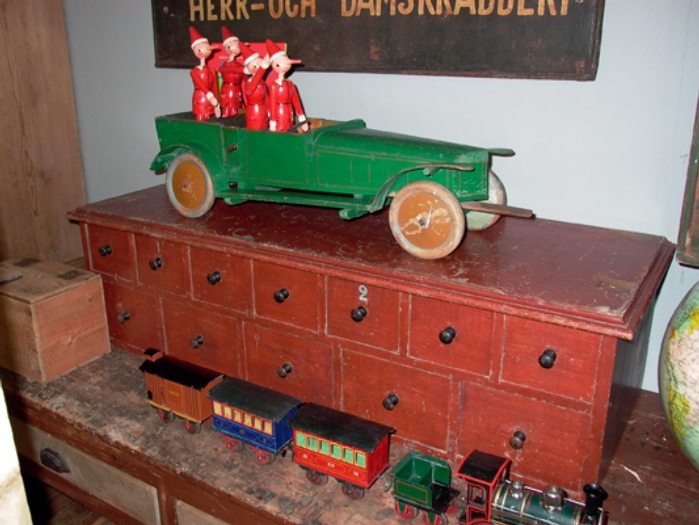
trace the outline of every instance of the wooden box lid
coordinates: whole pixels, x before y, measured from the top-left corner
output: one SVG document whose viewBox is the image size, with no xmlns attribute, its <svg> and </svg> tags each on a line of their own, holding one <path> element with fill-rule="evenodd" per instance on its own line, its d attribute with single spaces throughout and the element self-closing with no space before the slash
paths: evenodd
<svg viewBox="0 0 699 525">
<path fill-rule="evenodd" d="M 24 259 L 12 259 L 0 262 L 0 295 L 31 305 L 62 293 L 67 290 L 81 286 L 85 282 L 99 278 L 96 274 L 85 270 L 81 270 L 61 263 L 31 258 Z"/>
</svg>

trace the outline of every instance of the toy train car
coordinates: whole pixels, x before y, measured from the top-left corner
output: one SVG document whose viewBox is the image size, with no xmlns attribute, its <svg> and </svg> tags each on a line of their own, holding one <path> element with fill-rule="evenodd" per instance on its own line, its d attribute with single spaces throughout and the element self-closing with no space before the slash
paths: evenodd
<svg viewBox="0 0 699 525">
<path fill-rule="evenodd" d="M 156 118 L 156 126 L 161 150 L 151 164 L 151 170 L 166 173 L 167 194 L 175 209 L 187 217 L 201 217 L 209 211 L 218 197 L 230 205 L 251 201 L 259 201 L 320 206 L 340 209 L 341 218 L 348 220 L 379 211 L 390 203 L 389 224 L 396 240 L 404 249 L 416 257 L 434 259 L 448 255 L 460 244 L 466 228 L 476 230 L 488 228 L 502 215 L 532 217 L 531 211 L 508 207 L 504 185 L 489 168 L 493 156 L 512 156 L 514 152 L 508 149 L 487 149 L 368 129 L 362 119 L 342 122 L 310 118 L 311 130 L 305 134 L 281 133 L 246 128 L 244 115 L 198 122 L 190 111 Z"/>
<path fill-rule="evenodd" d="M 414 451 L 409 452 L 391 472 L 394 479 L 394 495 L 396 512 L 402 517 L 408 519 L 414 518 L 422 509 L 425 525 L 446 525 L 448 521 L 447 515 L 454 515 L 460 525 L 605 525 L 608 519 L 601 507 L 608 494 L 599 486 L 593 484 L 585 485 L 586 501 L 584 505 L 566 498 L 563 490 L 552 485 L 542 492 L 525 486 L 520 481 L 510 481 L 510 460 L 475 450 L 465 457 L 457 471 L 457 475 L 467 487 L 463 494 L 451 485 L 451 472 L 446 462 Z"/>
<path fill-rule="evenodd" d="M 223 380 L 224 376 L 217 372 L 185 362 L 169 356 L 164 356 L 160 350 L 150 349 L 145 351 L 146 359 L 139 368 L 144 374 L 146 380 L 148 403 L 157 410 L 162 422 L 169 423 L 177 417 L 183 419 L 186 430 L 191 433 L 198 433 L 201 428 L 201 423 L 212 416 L 212 410 L 211 401 L 205 396 L 209 391 Z"/>
<path fill-rule="evenodd" d="M 236 378 L 225 379 L 209 391 L 207 395 L 211 400 L 214 420 L 213 428 L 226 442 L 227 448 L 240 452 L 246 444 L 255 450 L 258 461 L 263 464 L 270 464 L 275 460 L 276 455 L 285 451 L 292 438 L 292 430 L 287 426 L 287 422 L 297 411 L 304 401 Z"/>
<path fill-rule="evenodd" d="M 316 486 L 326 484 L 329 476 L 340 482 L 343 494 L 352 499 L 360 499 L 364 494 L 365 489 L 370 488 L 378 478 L 389 467 L 389 438 L 394 429 L 390 427 L 342 412 L 308 402 L 289 421 L 289 426 L 293 429 L 294 461 L 305 470 L 307 479 Z"/>
</svg>

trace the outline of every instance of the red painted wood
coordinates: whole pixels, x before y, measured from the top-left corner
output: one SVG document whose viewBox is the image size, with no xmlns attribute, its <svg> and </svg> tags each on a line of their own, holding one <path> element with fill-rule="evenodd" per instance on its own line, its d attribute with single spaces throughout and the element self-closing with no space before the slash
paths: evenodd
<svg viewBox="0 0 699 525">
<path fill-rule="evenodd" d="M 146 349 L 150 348 L 163 349 L 164 345 L 160 303 L 157 297 L 132 288 L 104 281 L 105 300 L 109 330 L 112 343 L 121 348 L 140 355 Z M 128 319 L 120 323 L 119 319 L 124 317 L 124 313 L 128 313 Z"/>
<path fill-rule="evenodd" d="M 240 312 L 247 313 L 252 309 L 252 269 L 250 260 L 215 251 L 191 247 L 190 252 L 193 293 L 194 299 L 223 306 Z M 212 285 L 206 278 L 215 272 L 220 272 L 221 280 Z"/>
<path fill-rule="evenodd" d="M 187 253 L 187 245 L 171 242 L 155 238 L 135 235 L 137 269 L 138 273 L 138 282 L 166 291 L 182 295 L 189 290 L 189 273 Z M 162 261 L 162 266 L 153 268 L 151 263 Z"/>
<path fill-rule="evenodd" d="M 230 317 L 207 311 L 174 301 L 163 299 L 163 305 L 167 346 L 167 354 L 182 360 L 232 376 L 239 377 L 241 373 L 239 364 L 242 357 L 242 330 L 240 321 Z M 204 339 L 202 344 L 198 343 L 195 349 L 191 342 L 200 336 Z"/>
<path fill-rule="evenodd" d="M 327 309 L 328 315 L 328 335 L 340 337 L 394 352 L 398 350 L 399 328 L 399 293 L 360 282 L 334 278 L 329 278 L 328 283 Z M 365 307 L 367 314 L 361 321 L 357 322 L 352 319 L 351 313 L 360 307 Z"/>
<path fill-rule="evenodd" d="M 493 312 L 443 302 L 428 298 L 415 296 L 412 300 L 410 327 L 410 344 L 409 355 L 425 361 L 432 361 L 462 370 L 486 376 L 490 375 L 492 366 L 492 349 L 494 318 Z M 440 332 L 450 327 L 456 331 L 456 337 L 446 345 L 439 338 Z M 496 348 L 494 355 L 500 355 Z"/>
<path fill-rule="evenodd" d="M 126 232 L 101 227 L 94 225 L 88 225 L 89 243 L 89 258 L 92 270 L 98 272 L 118 277 L 130 281 L 135 281 L 135 255 L 132 235 Z M 110 252 L 103 251 L 104 255 L 99 254 L 101 248 Z"/>
</svg>

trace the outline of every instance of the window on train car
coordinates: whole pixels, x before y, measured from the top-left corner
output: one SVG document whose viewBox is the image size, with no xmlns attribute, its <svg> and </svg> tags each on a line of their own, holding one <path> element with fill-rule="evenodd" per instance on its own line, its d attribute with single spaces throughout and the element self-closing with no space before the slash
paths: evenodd
<svg viewBox="0 0 699 525">
<path fill-rule="evenodd" d="M 354 454 L 352 450 L 350 449 L 344 449 L 344 461 L 345 461 L 351 464 L 354 464 Z"/>
<path fill-rule="evenodd" d="M 223 417 L 224 417 L 229 420 L 233 418 L 231 407 L 225 406 L 223 408 Z"/>
<path fill-rule="evenodd" d="M 244 413 L 243 415 L 244 421 L 244 425 L 248 426 L 252 426 L 252 418 L 250 414 Z"/>
<path fill-rule="evenodd" d="M 271 435 L 273 434 L 273 428 L 271 422 L 267 421 L 264 421 L 264 433 Z"/>
<path fill-rule="evenodd" d="M 310 450 L 317 451 L 318 449 L 318 442 L 317 438 L 311 437 L 309 435 L 308 440 L 308 447 Z"/>
<path fill-rule="evenodd" d="M 342 459 L 342 449 L 343 448 L 338 445 L 334 444 L 331 447 L 331 456 L 334 458 L 338 459 Z"/>
<path fill-rule="evenodd" d="M 234 410 L 234 421 L 238 423 L 241 423 L 242 421 L 242 415 L 240 411 L 236 410 Z"/>
<path fill-rule="evenodd" d="M 357 452 L 356 455 L 356 465 L 360 467 L 366 467 L 366 458 L 364 453 Z"/>
<path fill-rule="evenodd" d="M 330 455 L 330 443 L 321 440 L 320 443 L 320 451 L 321 453 L 326 455 Z"/>
<path fill-rule="evenodd" d="M 301 433 L 297 432 L 295 441 L 297 446 L 304 448 L 306 449 L 307 445 L 306 435 L 305 435 Z"/>
<path fill-rule="evenodd" d="M 481 487 L 473 485 L 469 487 L 469 501 L 474 504 L 481 506 L 485 505 L 485 491 Z"/>
<path fill-rule="evenodd" d="M 259 431 L 262 431 L 262 420 L 256 417 L 253 420 L 254 424 L 254 428 Z"/>
<path fill-rule="evenodd" d="M 214 414 L 218 416 L 222 416 L 222 408 L 219 402 L 214 402 L 213 405 Z"/>
</svg>

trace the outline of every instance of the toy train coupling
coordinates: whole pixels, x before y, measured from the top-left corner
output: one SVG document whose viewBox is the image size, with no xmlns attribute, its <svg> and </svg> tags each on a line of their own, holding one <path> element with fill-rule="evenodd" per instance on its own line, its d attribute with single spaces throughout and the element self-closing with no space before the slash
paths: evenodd
<svg viewBox="0 0 699 525">
<path fill-rule="evenodd" d="M 599 517 L 603 512 L 602 507 L 604 502 L 608 496 L 607 492 L 599 485 L 595 484 L 586 484 L 583 488 L 586 497 L 585 506 L 585 512 L 586 516 L 585 521 L 585 525 L 592 525 L 598 522 Z"/>
</svg>

